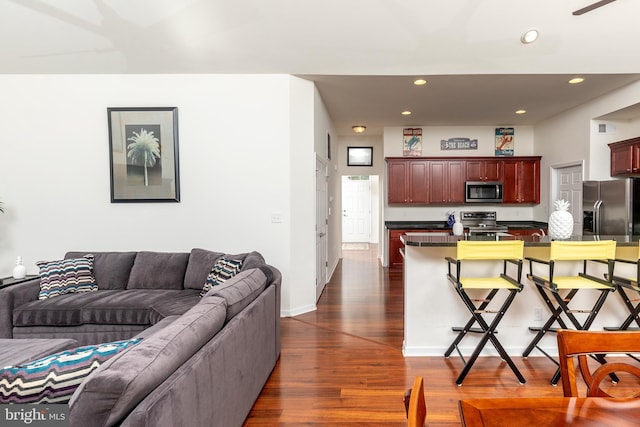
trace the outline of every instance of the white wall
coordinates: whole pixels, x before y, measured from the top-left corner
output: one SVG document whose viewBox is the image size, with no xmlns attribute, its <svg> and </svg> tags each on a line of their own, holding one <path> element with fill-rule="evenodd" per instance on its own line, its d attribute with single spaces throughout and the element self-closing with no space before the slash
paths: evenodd
<svg viewBox="0 0 640 427">
<path fill-rule="evenodd" d="M 314 175 L 313 138 L 313 84 L 305 80 L 283 75 L 0 75 L 2 131 L 0 135 L 0 200 L 4 202 L 5 214 L 0 214 L 0 276 L 10 275 L 16 255 L 23 256 L 29 273 L 37 273 L 35 261 L 61 258 L 67 250 L 132 250 L 187 251 L 195 247 L 234 253 L 256 250 L 283 273 L 283 313 L 315 304 L 313 179 Z M 181 203 L 110 203 L 107 107 L 178 106 Z M 271 212 L 282 213 L 283 223 L 271 223 Z"/>
<path fill-rule="evenodd" d="M 640 82 L 636 82 L 619 89 L 538 124 L 535 128 L 535 145 L 536 153 L 542 156 L 541 169 L 541 203 L 534 208 L 534 220 L 547 221 L 549 214 L 549 190 L 550 174 L 549 170 L 551 166 L 569 163 L 584 160 L 585 168 L 584 179 L 598 180 L 610 179 L 610 152 L 607 144 L 613 142 L 630 138 L 640 134 L 640 127 L 637 120 L 626 122 L 618 122 L 616 134 L 604 135 L 599 134 L 596 125 L 607 121 L 593 119 L 636 104 L 640 101 Z"/>
<path fill-rule="evenodd" d="M 338 148 L 339 140 L 332 122 L 321 96 L 315 87 L 314 105 L 315 125 L 315 152 L 328 164 L 328 208 L 329 212 L 328 221 L 328 275 L 327 279 L 329 279 L 336 267 L 341 256 L 341 211 L 340 202 L 341 198 L 340 183 L 340 177 L 337 170 L 339 147 Z M 329 134 L 331 137 L 331 158 L 329 158 L 328 139 Z"/>
</svg>

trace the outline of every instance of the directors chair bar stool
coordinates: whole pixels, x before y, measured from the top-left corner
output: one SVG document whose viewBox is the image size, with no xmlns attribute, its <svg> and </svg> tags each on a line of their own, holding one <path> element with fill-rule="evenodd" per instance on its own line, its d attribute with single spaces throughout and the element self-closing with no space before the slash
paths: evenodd
<svg viewBox="0 0 640 427">
<path fill-rule="evenodd" d="M 551 312 L 551 316 L 542 327 L 529 327 L 530 331 L 538 332 L 523 353 L 523 357 L 527 357 L 535 347 L 558 366 L 558 362 L 541 348 L 537 345 L 547 332 L 555 332 L 559 329 L 569 329 L 563 315 L 576 330 L 588 330 L 595 319 L 610 292 L 615 290 L 612 280 L 616 247 L 616 242 L 612 240 L 594 241 L 560 241 L 556 240 L 551 242 L 549 260 L 544 260 L 528 257 L 530 273 L 526 276 L 535 284 L 540 295 Z M 591 290 L 599 293 L 591 309 L 573 309 L 568 306 L 580 290 Z M 593 264 L 606 264 L 607 272 L 600 278 L 587 272 L 588 266 L 593 270 Z M 557 270 L 561 268 L 565 270 L 570 269 L 575 261 L 582 262 L 582 271 L 568 275 L 560 275 Z M 534 273 L 534 267 L 537 263 L 545 265 L 546 275 L 538 275 Z M 556 385 L 560 378 L 560 369 L 558 368 L 551 380 L 551 384 Z M 579 321 L 575 314 L 588 314 L 584 322 Z M 604 363 L 604 357 L 598 356 L 599 363 Z M 553 326 L 557 322 L 559 328 Z"/>
<path fill-rule="evenodd" d="M 486 344 L 490 341 L 501 357 L 509 366 L 522 385 L 526 381 L 512 360 L 496 337 L 496 329 L 515 297 L 524 288 L 521 283 L 523 259 L 524 242 L 520 240 L 498 241 L 468 241 L 460 240 L 457 244 L 456 259 L 445 257 L 448 264 L 448 279 L 471 314 L 471 317 L 464 327 L 453 327 L 452 330 L 459 333 L 445 353 L 445 357 L 449 357 L 453 350 L 457 351 L 464 363 L 463 368 L 456 380 L 456 384 L 460 386 Z M 478 272 L 478 264 L 474 261 L 480 261 L 484 264 L 502 264 L 502 273 L 496 277 L 462 277 L 463 264 L 466 273 L 474 270 L 474 263 Z M 466 361 L 458 346 L 468 332 L 477 333 L 482 335 L 471 356 Z M 490 304 L 502 289 L 501 295 L 506 294 L 499 309 L 491 309 Z M 468 292 L 475 293 L 479 292 L 486 293 L 485 297 L 478 299 L 472 299 Z M 494 316 L 492 320 L 485 320 L 485 315 Z M 472 328 L 476 322 L 480 328 Z M 454 265 L 455 271 L 451 272 Z"/>
<path fill-rule="evenodd" d="M 619 273 L 614 274 L 612 279 L 622 300 L 629 312 L 627 318 L 617 327 L 605 327 L 604 330 L 637 330 L 640 326 L 640 299 L 637 295 L 634 299 L 632 297 L 633 293 L 640 294 L 640 288 L 639 284 L 640 274 L 640 245 L 639 250 L 638 259 L 634 260 L 630 260 L 617 258 L 614 260 L 614 264 L 621 263 L 635 266 L 635 275 L 625 276 Z M 634 322 L 638 327 L 630 327 Z M 627 294 L 630 290 L 632 294 Z"/>
</svg>

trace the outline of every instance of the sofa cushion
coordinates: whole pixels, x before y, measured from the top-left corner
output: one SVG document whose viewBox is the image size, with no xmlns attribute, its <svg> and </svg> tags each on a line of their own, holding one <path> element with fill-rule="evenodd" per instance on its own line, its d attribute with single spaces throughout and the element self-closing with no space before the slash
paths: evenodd
<svg viewBox="0 0 640 427">
<path fill-rule="evenodd" d="M 53 354 L 31 362 L 5 368 L 0 371 L 0 403 L 17 403 L 21 404 L 32 403 L 66 403 L 83 380 L 109 358 L 138 343 L 141 339 L 133 339 L 76 348 Z"/>
<path fill-rule="evenodd" d="M 112 292 L 99 299 L 87 303 L 82 309 L 82 319 L 83 324 L 110 324 L 149 325 L 153 323 L 151 319 L 151 313 L 153 305 L 165 301 L 172 301 L 181 296 L 184 291 L 180 290 L 136 289 Z"/>
<path fill-rule="evenodd" d="M 265 260 L 259 252 L 254 251 L 247 253 L 243 254 L 235 255 L 226 254 L 225 257 L 229 259 L 242 259 L 243 261 L 242 270 L 252 269 L 266 264 Z"/>
<path fill-rule="evenodd" d="M 139 252 L 135 259 L 128 282 L 127 289 L 182 289 L 189 257 L 189 253 Z"/>
<path fill-rule="evenodd" d="M 223 253 L 210 251 L 198 248 L 193 248 L 190 254 L 184 281 L 184 288 L 201 290 L 212 267 L 218 259 L 224 255 Z"/>
<path fill-rule="evenodd" d="M 41 261 L 36 263 L 40 270 L 40 292 L 37 298 L 41 300 L 71 293 L 95 292 L 98 288 L 93 273 L 93 255 L 89 254 L 79 258 L 50 261 Z"/>
<path fill-rule="evenodd" d="M 200 301 L 200 292 L 193 289 L 185 289 L 178 295 L 173 296 L 170 298 L 163 298 L 151 304 L 150 311 L 150 323 L 155 324 L 166 317 L 183 314 Z"/>
<path fill-rule="evenodd" d="M 234 277 L 228 280 L 222 284 L 214 287 L 205 296 L 217 296 L 225 299 L 227 306 L 227 312 L 225 321 L 228 321 L 245 308 L 265 289 L 268 278 L 261 269 L 255 268 L 254 269 L 246 270 L 239 273 Z"/>
<path fill-rule="evenodd" d="M 242 266 L 242 260 L 233 260 L 222 257 L 216 261 L 205 281 L 204 286 L 203 284 L 201 295 L 205 294 L 215 286 L 219 285 L 236 275 L 240 270 Z"/>
<path fill-rule="evenodd" d="M 170 324 L 176 320 L 181 317 L 178 315 L 172 315 L 174 316 L 169 316 L 162 319 L 156 323 L 149 327 L 134 335 L 133 338 L 140 338 L 145 339 L 159 331 L 163 329 Z"/>
<path fill-rule="evenodd" d="M 82 313 L 83 307 L 94 301 L 113 293 L 123 292 L 121 291 L 99 291 L 95 292 L 78 294 L 68 294 L 44 300 L 35 300 L 15 308 L 13 312 L 13 325 L 17 327 L 30 326 L 74 326 L 83 324 Z"/>
<path fill-rule="evenodd" d="M 72 258 L 78 258 L 90 253 L 94 255 L 93 272 L 99 290 L 118 289 L 122 290 L 126 288 L 130 274 L 137 252 L 75 252 L 69 252 L 65 255 L 65 259 Z"/>
<path fill-rule="evenodd" d="M 71 425 L 114 425 L 121 421 L 147 395 L 167 378 L 206 343 L 213 338 L 223 326 L 226 312 L 226 304 L 223 299 L 215 297 L 204 297 L 199 303 L 159 332 L 150 336 L 128 351 L 111 359 L 80 385 L 69 402 Z"/>
</svg>

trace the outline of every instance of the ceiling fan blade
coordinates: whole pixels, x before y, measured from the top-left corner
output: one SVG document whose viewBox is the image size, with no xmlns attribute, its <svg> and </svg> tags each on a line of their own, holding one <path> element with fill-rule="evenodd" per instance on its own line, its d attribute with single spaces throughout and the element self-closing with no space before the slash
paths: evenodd
<svg viewBox="0 0 640 427">
<path fill-rule="evenodd" d="M 588 12 L 600 7 L 601 7 L 614 1 L 616 0 L 601 0 L 596 2 L 595 2 L 585 7 L 575 11 L 572 14 L 576 16 L 581 15 Z"/>
</svg>

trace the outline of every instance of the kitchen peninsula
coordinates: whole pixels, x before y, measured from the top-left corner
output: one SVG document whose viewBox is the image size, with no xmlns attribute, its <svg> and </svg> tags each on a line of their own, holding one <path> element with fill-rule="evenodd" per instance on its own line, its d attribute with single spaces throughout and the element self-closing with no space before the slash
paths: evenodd
<svg viewBox="0 0 640 427">
<path fill-rule="evenodd" d="M 403 274 L 405 293 L 403 355 L 408 356 L 442 356 L 456 335 L 451 328 L 464 325 L 470 316 L 447 278 L 447 264 L 444 258 L 448 256 L 455 258 L 457 241 L 461 239 L 474 239 L 479 240 L 496 239 L 496 237 L 481 236 L 413 235 L 402 235 L 405 246 L 403 252 L 404 259 Z M 516 297 L 510 309 L 502 320 L 498 329 L 500 341 L 510 355 L 520 356 L 535 334 L 527 329 L 531 326 L 540 326 L 549 316 L 546 306 L 530 281 L 526 277 L 530 267 L 525 260 L 522 283 L 525 287 Z M 605 326 L 619 326 L 629 314 L 617 292 L 611 292 L 591 329 L 600 330 Z M 617 243 L 616 257 L 632 259 L 637 256 L 639 236 L 574 236 L 570 240 L 614 239 Z M 550 239 L 546 236 L 506 236 L 498 239 L 519 239 L 525 241 L 525 255 L 544 259 L 548 257 Z M 575 297 L 575 307 L 590 308 L 595 294 L 583 291 Z M 547 334 L 539 345 L 551 354 L 557 354 L 556 334 Z M 469 334 L 461 343 L 461 350 L 466 356 L 472 352 L 479 338 L 476 334 Z M 492 345 L 487 345 L 481 355 L 498 355 Z M 617 265 L 616 274 L 620 270 L 634 275 L 635 265 L 630 266 L 631 271 L 621 269 L 630 267 Z M 478 267 L 483 269 L 483 273 L 497 275 L 499 271 L 486 271 L 486 263 L 479 262 Z M 530 356 L 543 356 L 539 351 L 534 350 Z M 534 316 L 541 311 L 542 318 Z"/>
</svg>

